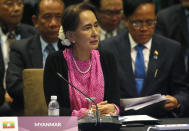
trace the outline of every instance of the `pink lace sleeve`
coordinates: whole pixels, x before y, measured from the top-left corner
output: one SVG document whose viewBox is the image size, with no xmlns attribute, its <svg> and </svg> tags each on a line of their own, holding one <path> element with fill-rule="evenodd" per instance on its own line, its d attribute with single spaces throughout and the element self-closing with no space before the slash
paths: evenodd
<svg viewBox="0 0 189 131">
<path fill-rule="evenodd" d="M 86 112 L 87 108 L 82 108 L 79 110 L 73 110 L 72 112 L 72 116 L 77 116 L 78 118 L 86 116 L 85 115 L 85 110 Z"/>
</svg>

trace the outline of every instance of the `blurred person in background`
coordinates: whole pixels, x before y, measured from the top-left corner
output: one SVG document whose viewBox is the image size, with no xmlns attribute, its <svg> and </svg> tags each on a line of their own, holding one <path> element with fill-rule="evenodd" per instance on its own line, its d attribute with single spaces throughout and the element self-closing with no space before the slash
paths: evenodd
<svg viewBox="0 0 189 131">
<path fill-rule="evenodd" d="M 122 22 L 123 16 L 123 1 L 121 0 L 89 0 L 91 4 L 92 3 L 94 5 L 96 12 L 100 27 L 100 40 L 102 40 L 118 35 L 120 33 L 125 31 L 126 29 L 124 28 L 126 28 L 123 21 Z"/>
<path fill-rule="evenodd" d="M 24 8 L 24 10 L 22 20 L 21 22 L 25 24 L 28 24 L 33 26 L 32 17 L 32 15 L 36 14 L 35 13 L 35 9 L 34 9 L 36 4 L 37 4 L 39 0 L 23 0 Z"/>
<path fill-rule="evenodd" d="M 3 86 L 6 90 L 5 78 L 9 60 L 10 45 L 16 40 L 18 40 L 26 38 L 35 34 L 36 34 L 36 29 L 31 26 L 20 23 L 22 18 L 23 12 L 23 6 L 24 8 L 23 1 L 21 0 L 0 0 L 0 44 L 0 58 L 1 56 L 0 62 L 2 66 L 1 67 L 1 78 L 2 76 L 4 78 L 3 82 Z M 7 103 L 11 103 L 15 100 L 11 98 L 8 93 L 5 93 L 5 100 L 6 102 L 2 109 L 1 107 L 0 110 L 0 115 L 9 115 L 9 110 L 8 112 L 9 105 L 7 105 Z"/>
<path fill-rule="evenodd" d="M 188 73 L 189 76 L 189 0 L 181 0 L 181 4 L 178 4 L 165 9 L 160 11 L 158 14 L 157 24 L 156 28 L 156 32 L 164 36 L 177 41 L 181 43 L 182 51 L 183 52 L 185 56 L 185 60 L 186 70 Z M 188 78 L 188 82 L 189 84 L 189 80 Z"/>
<path fill-rule="evenodd" d="M 38 31 L 39 32 L 35 35 L 26 39 L 20 40 L 12 44 L 10 52 L 10 61 L 8 66 L 6 84 L 7 82 L 7 88 L 8 92 L 10 95 L 14 100 L 11 106 L 14 109 L 15 115 L 23 115 L 24 110 L 24 106 L 23 87 L 22 72 L 24 69 L 35 68 L 42 68 L 44 67 L 47 56 L 51 53 L 57 51 L 61 48 L 61 45 L 58 45 L 58 33 L 60 28 L 62 15 L 64 10 L 64 3 L 60 0 L 39 0 L 35 8 L 35 15 L 32 16 L 32 21 L 33 19 L 34 26 Z"/>
<path fill-rule="evenodd" d="M 180 0 L 153 0 L 153 2 L 154 2 L 156 6 L 156 10 L 157 12 L 165 8 L 167 8 L 173 5 L 181 3 L 180 2 Z"/>
</svg>

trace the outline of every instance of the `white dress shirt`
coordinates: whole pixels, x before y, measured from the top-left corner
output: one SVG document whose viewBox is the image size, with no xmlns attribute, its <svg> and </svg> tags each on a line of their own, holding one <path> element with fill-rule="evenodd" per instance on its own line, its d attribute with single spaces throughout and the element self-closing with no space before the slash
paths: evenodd
<svg viewBox="0 0 189 131">
<path fill-rule="evenodd" d="M 104 30 L 100 27 L 100 39 L 101 41 L 107 39 L 106 36 L 107 34 L 108 38 L 112 37 L 113 36 L 116 36 L 117 34 L 117 29 L 113 30 L 111 33 L 112 33 L 112 36 L 110 35 L 110 32 L 108 32 Z M 110 36 L 108 36 L 108 35 L 109 35 Z"/>
<path fill-rule="evenodd" d="M 9 45 L 10 47 L 10 45 L 8 41 L 8 34 L 4 34 L 1 27 L 0 28 L 0 42 L 1 46 L 0 44 L 1 47 L 3 59 L 4 62 L 5 72 L 3 80 L 3 85 L 6 90 L 6 73 L 8 66 L 9 61 L 10 49 Z M 21 35 L 19 34 L 15 36 L 17 37 L 14 39 L 19 40 L 21 39 Z"/>
<path fill-rule="evenodd" d="M 10 49 L 8 41 L 8 34 L 4 34 L 0 26 L 0 41 L 2 53 L 4 61 L 5 68 L 5 72 L 7 70 L 8 66 L 9 59 Z M 21 35 L 17 34 L 19 35 L 16 35 L 16 40 L 20 40 L 21 39 Z"/>
<path fill-rule="evenodd" d="M 150 54 L 151 48 L 152 39 L 151 39 L 146 43 L 144 44 L 145 48 L 143 49 L 144 61 L 145 67 L 145 71 L 149 70 L 148 69 L 149 58 Z M 134 72 L 135 70 L 135 64 L 137 52 L 135 48 L 138 44 L 135 42 L 130 33 L 129 34 L 129 39 L 131 47 L 131 54 L 132 66 Z"/>
<path fill-rule="evenodd" d="M 43 67 L 45 67 L 45 65 L 46 59 L 48 55 L 48 50 L 47 52 L 46 48 L 48 45 L 49 44 L 45 41 L 44 40 L 40 35 L 41 48 L 43 60 Z M 58 44 L 57 43 L 59 42 L 55 42 L 50 44 L 54 45 L 53 46 L 56 52 L 57 50 L 58 52 Z"/>
</svg>

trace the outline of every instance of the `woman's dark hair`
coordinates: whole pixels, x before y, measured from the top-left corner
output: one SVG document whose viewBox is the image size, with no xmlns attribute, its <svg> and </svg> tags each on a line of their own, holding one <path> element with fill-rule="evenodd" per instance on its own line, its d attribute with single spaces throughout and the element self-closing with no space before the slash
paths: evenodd
<svg viewBox="0 0 189 131">
<path fill-rule="evenodd" d="M 75 31 L 77 28 L 79 24 L 80 19 L 79 17 L 80 13 L 86 10 L 88 10 L 92 11 L 95 15 L 96 17 L 95 11 L 92 5 L 87 2 L 82 2 L 82 3 L 74 5 L 72 5 L 66 8 L 63 14 L 62 20 L 62 24 L 64 32 L 65 34 L 68 31 Z"/>
<path fill-rule="evenodd" d="M 133 15 L 133 14 L 140 5 L 150 3 L 150 4 L 154 4 L 153 0 L 123 0 L 124 14 L 127 18 Z"/>
</svg>

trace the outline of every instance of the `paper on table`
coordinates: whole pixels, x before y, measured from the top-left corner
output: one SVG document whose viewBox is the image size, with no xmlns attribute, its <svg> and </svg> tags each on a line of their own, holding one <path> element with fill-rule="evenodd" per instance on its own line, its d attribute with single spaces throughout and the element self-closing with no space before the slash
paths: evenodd
<svg viewBox="0 0 189 131">
<path fill-rule="evenodd" d="M 151 117 L 147 115 L 132 115 L 128 116 L 120 116 L 119 119 L 121 122 L 137 122 L 142 121 L 140 122 L 145 121 L 158 121 L 158 119 Z"/>
<path fill-rule="evenodd" d="M 125 110 L 124 108 L 125 111 L 133 109 L 133 110 L 137 110 L 153 104 L 156 103 L 166 100 L 168 99 L 163 95 L 159 94 L 155 94 L 155 95 L 143 97 L 133 98 L 124 99 L 120 99 L 120 102 L 123 107 L 124 105 Z"/>
</svg>

